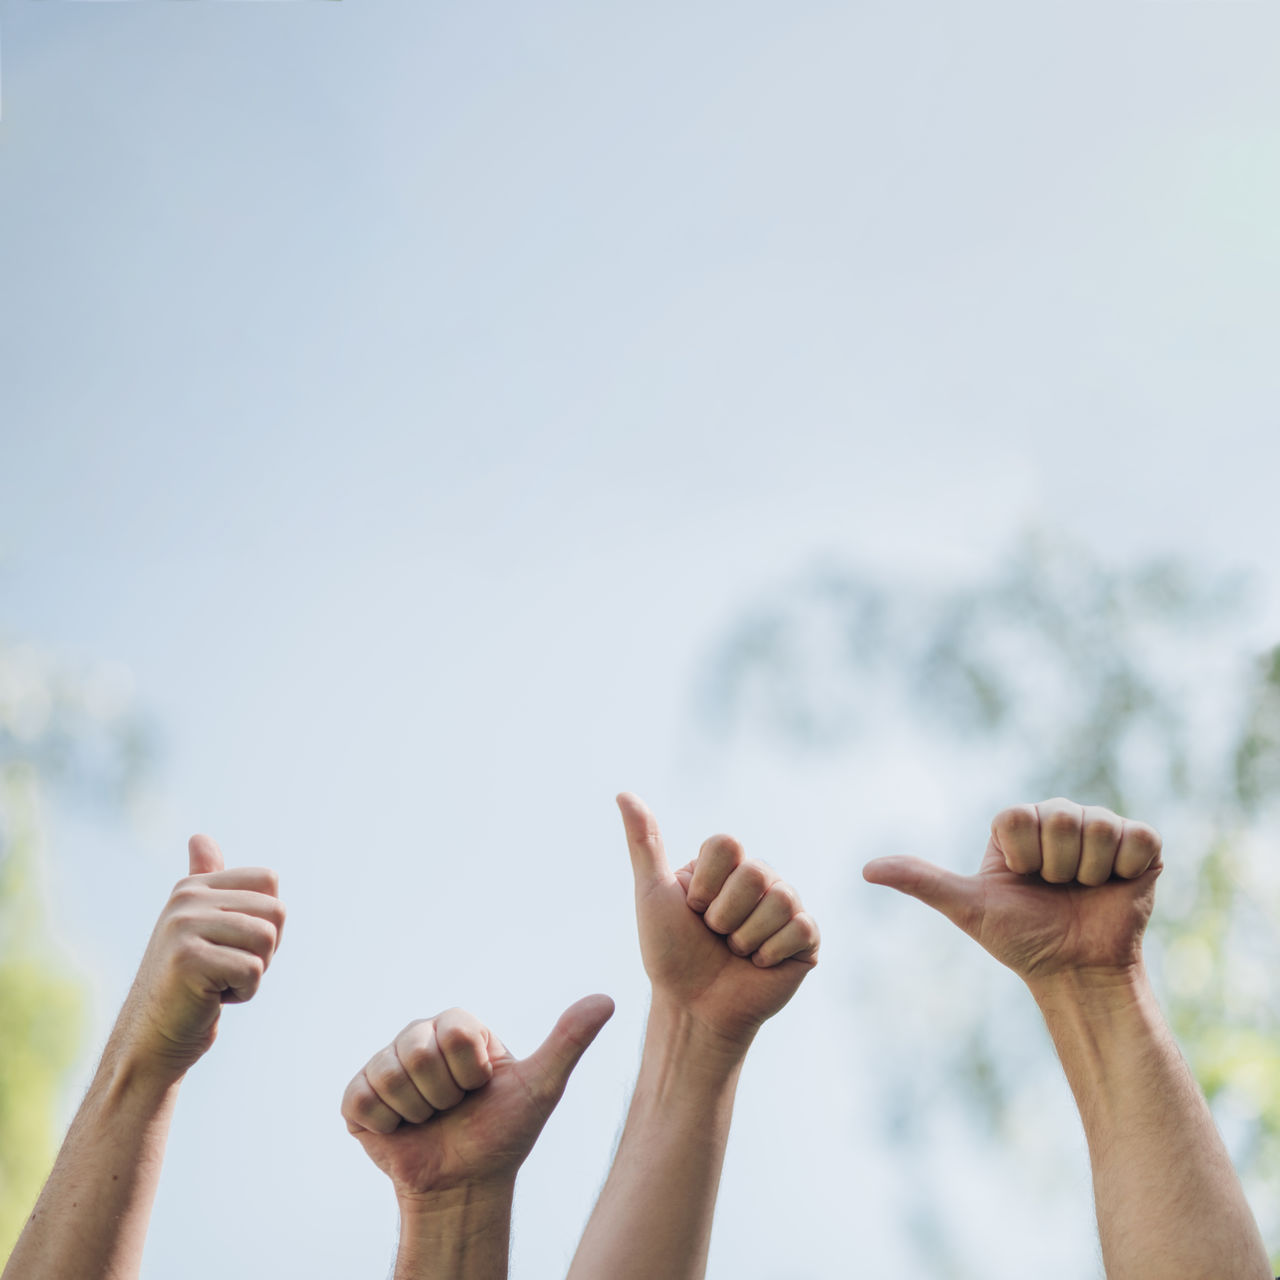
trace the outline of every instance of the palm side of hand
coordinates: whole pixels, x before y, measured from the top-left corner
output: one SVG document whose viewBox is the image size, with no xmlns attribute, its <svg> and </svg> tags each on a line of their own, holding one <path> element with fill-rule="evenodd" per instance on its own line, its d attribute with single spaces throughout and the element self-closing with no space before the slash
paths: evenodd
<svg viewBox="0 0 1280 1280">
<path fill-rule="evenodd" d="M 733 954 L 724 937 L 710 929 L 699 914 L 687 906 L 686 891 L 693 864 L 654 885 L 637 902 L 637 915 L 643 964 L 655 990 L 683 1008 L 707 1028 L 732 1041 L 749 1039 L 762 1024 L 787 1004 L 812 966 L 789 958 L 770 968 L 759 967 L 748 958 Z"/>
<path fill-rule="evenodd" d="M 522 1061 L 509 1057 L 494 1062 L 492 1079 L 480 1089 L 467 1095 L 461 1103 L 419 1124 L 403 1123 L 389 1135 L 362 1129 L 355 1135 L 376 1165 L 391 1178 L 399 1194 L 419 1194 L 447 1189 L 461 1184 L 513 1178 L 548 1119 L 557 1099 L 537 1090 L 537 1067 L 527 1059 Z"/>
<path fill-rule="evenodd" d="M 999 848 L 991 841 L 977 875 L 972 878 L 979 890 L 966 917 L 955 921 L 996 958 L 1027 980 L 1049 977 L 1066 969 L 1113 971 L 1130 968 L 1140 960 L 1142 936 L 1153 909 L 1158 863 L 1134 880 L 1114 880 L 1096 887 L 1076 883 L 1056 884 L 1010 871 Z"/>
</svg>

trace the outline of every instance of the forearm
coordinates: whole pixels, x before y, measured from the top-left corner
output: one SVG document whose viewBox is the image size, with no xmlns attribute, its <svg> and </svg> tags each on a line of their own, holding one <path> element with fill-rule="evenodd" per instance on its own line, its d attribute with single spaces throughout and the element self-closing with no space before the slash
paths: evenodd
<svg viewBox="0 0 1280 1280">
<path fill-rule="evenodd" d="M 1061 976 L 1035 993 L 1080 1110 L 1089 1147 L 1102 1251 L 1108 1280 L 1249 1280 L 1271 1280 L 1272 1274 L 1258 1229 L 1207 1105 L 1159 1009 L 1144 972 L 1104 982 Z"/>
<path fill-rule="evenodd" d="M 110 1045 L 69 1131 L 47 1182 L 5 1268 L 2 1280 L 133 1280 L 139 1273 L 149 1218 L 158 1183 L 168 1132 L 178 1091 L 178 1081 L 154 1077 L 134 1067 Z"/>
<path fill-rule="evenodd" d="M 393 1280 L 505 1280 L 508 1269 L 513 1183 L 490 1187 L 460 1187 L 450 1191 L 414 1198 L 401 1198 L 401 1231 Z"/>
<path fill-rule="evenodd" d="M 612 1168 L 571 1266 L 568 1280 L 700 1280 L 705 1271 L 716 1197 L 731 1122 L 734 1096 L 745 1049 L 716 1042 L 677 1011 L 656 1002 L 650 1013 L 640 1071 L 624 1130 Z"/>
</svg>

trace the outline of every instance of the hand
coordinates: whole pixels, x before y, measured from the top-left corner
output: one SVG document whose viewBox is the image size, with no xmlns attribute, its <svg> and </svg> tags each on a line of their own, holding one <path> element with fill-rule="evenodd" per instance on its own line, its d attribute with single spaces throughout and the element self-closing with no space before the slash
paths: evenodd
<svg viewBox="0 0 1280 1280">
<path fill-rule="evenodd" d="M 576 1064 L 615 1009 L 609 997 L 595 994 L 575 1003 L 561 1017 L 541 1047 L 527 1059 L 516 1060 L 493 1033 L 471 1014 L 458 1008 L 408 1025 L 391 1045 L 377 1053 L 347 1087 L 341 1109 L 348 1126 L 375 1164 L 390 1177 L 401 1199 L 429 1196 L 464 1184 L 511 1183 L 557 1103 Z"/>
<path fill-rule="evenodd" d="M 221 851 L 211 838 L 198 834 L 189 840 L 189 876 L 177 883 L 156 925 L 113 1035 L 118 1049 L 139 1068 L 176 1080 L 214 1044 L 222 1005 L 251 1000 L 279 944 L 285 917 L 275 872 L 260 868 L 224 869 Z"/>
<path fill-rule="evenodd" d="M 864 867 L 864 878 L 914 896 L 941 912 L 1031 985 L 1068 973 L 1103 977 L 1130 974 L 1141 965 L 1141 939 L 1154 904 L 1155 881 L 1162 869 L 1160 836 L 1150 826 L 1120 817 L 1107 809 L 1060 799 L 1005 809 L 994 819 L 987 849 L 977 875 L 961 876 L 911 856 L 875 859 Z"/>
<path fill-rule="evenodd" d="M 729 836 L 715 836 L 704 843 L 697 857 L 675 873 L 670 869 L 655 818 L 639 798 L 625 793 L 617 798 L 625 826 L 635 879 L 636 907 L 642 957 L 655 997 L 676 1006 L 730 1045 L 746 1048 L 761 1024 L 785 1005 L 817 961 L 819 930 L 794 890 L 763 863 L 745 858 L 741 845 Z"/>
</svg>

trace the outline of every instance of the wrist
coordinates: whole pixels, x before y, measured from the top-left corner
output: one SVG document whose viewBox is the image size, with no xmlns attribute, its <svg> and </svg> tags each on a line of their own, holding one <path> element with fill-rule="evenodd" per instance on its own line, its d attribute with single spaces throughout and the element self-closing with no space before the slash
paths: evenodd
<svg viewBox="0 0 1280 1280">
<path fill-rule="evenodd" d="M 95 1078 L 97 1084 L 113 1105 L 158 1106 L 176 1095 L 185 1075 L 185 1069 L 113 1039 L 105 1047 Z"/>
<path fill-rule="evenodd" d="M 446 1188 L 418 1191 L 396 1190 L 403 1234 L 409 1233 L 421 1237 L 447 1237 L 451 1239 L 464 1239 L 470 1236 L 488 1234 L 495 1221 L 505 1223 L 509 1221 L 514 1195 L 514 1177 L 495 1180 L 462 1182 Z"/>
<path fill-rule="evenodd" d="M 728 1036 L 703 1022 L 681 1004 L 654 991 L 646 1025 L 645 1057 L 655 1055 L 673 1070 L 711 1080 L 735 1080 L 754 1038 L 754 1029 L 749 1036 Z"/>
<path fill-rule="evenodd" d="M 400 1212 L 400 1230 L 395 1278 L 401 1280 L 427 1275 L 448 1275 L 460 1280 L 488 1280 L 505 1275 L 515 1177 L 508 1179 L 459 1183 L 448 1188 L 423 1192 L 397 1192 Z"/>
<path fill-rule="evenodd" d="M 1133 964 L 1119 966 L 1075 967 L 1062 970 L 1046 977 L 1027 980 L 1028 989 L 1042 1010 L 1070 1008 L 1101 1014 L 1123 1011 L 1144 1000 L 1151 992 L 1149 979 L 1140 956 Z"/>
</svg>

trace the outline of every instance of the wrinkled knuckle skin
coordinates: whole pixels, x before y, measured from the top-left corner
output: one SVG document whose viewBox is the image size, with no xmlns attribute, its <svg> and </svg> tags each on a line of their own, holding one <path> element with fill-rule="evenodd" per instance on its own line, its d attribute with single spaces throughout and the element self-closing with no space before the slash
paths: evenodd
<svg viewBox="0 0 1280 1280">
<path fill-rule="evenodd" d="M 1162 845 L 1162 838 L 1156 830 L 1144 824 L 1135 823 L 1131 829 L 1131 836 L 1135 848 L 1145 855 L 1153 857 L 1161 851 Z"/>
<path fill-rule="evenodd" d="M 1078 814 L 1069 810 L 1056 809 L 1043 817 L 1042 822 L 1044 826 L 1049 832 L 1059 835 L 1071 835 L 1080 829 L 1080 818 Z"/>
<path fill-rule="evenodd" d="M 820 944 L 821 938 L 819 927 L 812 917 L 805 914 L 797 918 L 802 928 L 802 937 L 806 948 L 815 948 Z"/>
<path fill-rule="evenodd" d="M 208 891 L 207 887 L 200 881 L 192 877 L 185 877 L 176 883 L 170 895 L 170 903 L 176 906 L 192 904 L 200 900 Z"/>
<path fill-rule="evenodd" d="M 1091 817 L 1084 822 L 1083 829 L 1085 839 L 1091 842 L 1103 843 L 1108 842 L 1117 843 L 1122 829 L 1119 819 L 1112 817 Z"/>
<path fill-rule="evenodd" d="M 172 963 L 180 969 L 187 970 L 201 968 L 204 962 L 204 952 L 199 939 L 184 931 L 174 946 L 172 952 Z"/>
<path fill-rule="evenodd" d="M 393 1087 L 399 1074 L 395 1062 L 389 1058 L 386 1050 L 382 1050 L 371 1059 L 365 1068 L 363 1073 L 369 1089 L 375 1094 L 383 1094 Z"/>
<path fill-rule="evenodd" d="M 452 1025 L 441 1029 L 437 1027 L 437 1040 L 442 1051 L 449 1054 L 455 1054 L 479 1048 L 481 1038 L 475 1029 L 456 1025 Z"/>
<path fill-rule="evenodd" d="M 765 864 L 753 860 L 743 864 L 739 871 L 744 886 L 753 891 L 762 894 L 766 891 L 770 883 L 771 874 L 769 869 Z"/>
<path fill-rule="evenodd" d="M 745 857 L 745 852 L 741 843 L 735 837 L 721 833 L 712 836 L 705 843 L 704 849 L 709 853 L 714 852 L 720 853 L 726 856 L 731 865 L 736 867 L 742 863 Z"/>
<path fill-rule="evenodd" d="M 414 1076 L 419 1077 L 428 1072 L 437 1058 L 437 1054 L 429 1044 L 418 1041 L 403 1047 L 399 1050 L 401 1060 L 409 1073 Z"/>
<path fill-rule="evenodd" d="M 789 916 L 796 916 L 802 909 L 802 904 L 798 893 L 792 886 L 784 882 L 776 882 L 769 889 L 768 896 L 776 900 L 781 906 L 785 908 Z"/>
<path fill-rule="evenodd" d="M 992 821 L 992 829 L 994 833 L 1003 833 L 1014 836 L 1019 836 L 1033 832 L 1038 824 L 1035 814 L 1025 806 L 1016 806 L 1001 810 Z"/>
<path fill-rule="evenodd" d="M 381 1110 L 382 1105 L 369 1085 L 361 1083 L 350 1091 L 348 1099 L 343 1108 L 343 1114 L 363 1127 L 373 1129 Z"/>
</svg>

